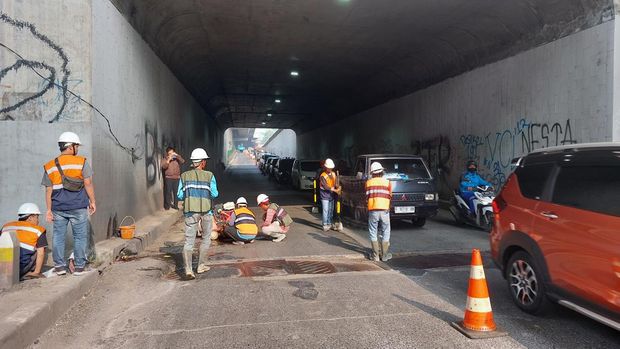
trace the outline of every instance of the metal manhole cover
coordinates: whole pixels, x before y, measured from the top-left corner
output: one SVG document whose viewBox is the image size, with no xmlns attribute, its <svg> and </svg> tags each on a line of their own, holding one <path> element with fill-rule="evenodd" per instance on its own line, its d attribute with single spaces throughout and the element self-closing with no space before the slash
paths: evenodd
<svg viewBox="0 0 620 349">
<path fill-rule="evenodd" d="M 338 270 L 329 262 L 318 261 L 287 261 L 291 267 L 294 274 L 329 274 L 334 273 Z"/>
</svg>

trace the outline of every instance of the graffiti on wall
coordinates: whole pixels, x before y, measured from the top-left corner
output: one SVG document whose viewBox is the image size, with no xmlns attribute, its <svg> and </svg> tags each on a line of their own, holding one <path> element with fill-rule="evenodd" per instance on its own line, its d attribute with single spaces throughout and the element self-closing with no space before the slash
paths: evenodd
<svg viewBox="0 0 620 349">
<path fill-rule="evenodd" d="M 30 52 L 35 52 L 32 57 L 24 57 L 1 43 L 0 50 L 4 50 L 3 60 L 0 64 L 0 85 L 5 91 L 0 98 L 0 120 L 38 120 L 45 119 L 51 123 L 57 121 L 69 112 L 74 111 L 78 104 L 78 97 L 70 98 L 68 91 L 70 84 L 75 87 L 80 84 L 80 80 L 71 79 L 71 73 L 67 67 L 69 60 L 62 47 L 38 30 L 34 24 L 14 19 L 4 13 L 0 12 L 0 29 L 4 28 L 6 32 L 15 32 L 14 41 L 19 41 L 22 46 L 30 47 Z M 10 80 L 20 85 L 18 90 L 10 91 L 15 87 L 10 84 Z M 40 76 L 36 81 L 31 78 L 33 71 Z M 22 86 L 26 83 L 30 86 Z M 31 85 L 27 82 L 32 80 Z M 67 110 L 68 106 L 72 110 Z"/>
<path fill-rule="evenodd" d="M 514 127 L 483 135 L 475 134 L 460 135 L 460 142 L 465 159 L 477 161 L 482 174 L 497 187 L 504 184 L 513 159 L 521 155 L 526 154 L 537 149 L 555 146 L 568 145 L 577 143 L 573 136 L 571 120 L 567 118 L 566 122 L 544 123 L 533 123 L 524 118 L 518 121 Z"/>
</svg>

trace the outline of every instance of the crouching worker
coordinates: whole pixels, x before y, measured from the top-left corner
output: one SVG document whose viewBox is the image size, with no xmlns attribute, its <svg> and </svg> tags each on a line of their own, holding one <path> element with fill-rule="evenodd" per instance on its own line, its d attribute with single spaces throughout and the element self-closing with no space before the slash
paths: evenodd
<svg viewBox="0 0 620 349">
<path fill-rule="evenodd" d="M 269 197 L 263 193 L 257 196 L 257 205 L 264 211 L 263 222 L 261 229 L 262 234 L 273 238 L 272 242 L 280 242 L 285 238 L 290 226 L 293 221 L 292 219 L 285 209 L 274 203 L 269 203 Z"/>
<path fill-rule="evenodd" d="M 240 245 L 253 242 L 258 233 L 258 229 L 254 213 L 247 208 L 247 200 L 243 197 L 239 197 L 236 203 L 237 207 L 228 220 L 229 225 L 224 230 L 225 234 L 233 240 L 233 244 Z"/>
<path fill-rule="evenodd" d="M 219 237 L 224 235 L 224 228 L 228 225 L 228 221 L 233 212 L 235 208 L 235 204 L 232 202 L 225 202 L 227 203 L 215 205 L 210 240 L 217 240 Z"/>
<path fill-rule="evenodd" d="M 217 183 L 214 175 L 209 171 L 205 170 L 207 163 L 208 156 L 205 150 L 201 148 L 197 148 L 192 151 L 190 159 L 194 168 L 183 173 L 180 180 L 177 195 L 179 199 L 184 201 L 185 232 L 185 242 L 183 250 L 183 257 L 185 269 L 185 274 L 188 279 L 195 279 L 192 267 L 192 259 L 194 246 L 198 224 L 201 224 L 204 232 L 211 232 L 212 228 L 212 199 L 218 197 Z M 206 272 L 210 269 L 205 263 L 207 259 L 207 251 L 210 245 L 210 239 L 203 239 L 200 248 L 197 270 L 198 274 Z"/>
<path fill-rule="evenodd" d="M 2 227 L 1 233 L 5 233 L 11 231 L 15 232 L 17 239 L 20 244 L 20 279 L 25 279 L 40 278 L 44 276 L 41 273 L 45 255 L 45 248 L 48 247 L 45 228 L 39 226 L 39 216 L 41 213 L 37 205 L 30 203 L 25 203 L 20 206 L 18 210 L 18 221 L 9 222 Z"/>
</svg>

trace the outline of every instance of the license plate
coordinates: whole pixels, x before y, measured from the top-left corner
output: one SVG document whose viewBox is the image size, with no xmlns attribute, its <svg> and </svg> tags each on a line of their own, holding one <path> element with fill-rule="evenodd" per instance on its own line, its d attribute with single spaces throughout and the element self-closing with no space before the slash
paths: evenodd
<svg viewBox="0 0 620 349">
<path fill-rule="evenodd" d="M 401 213 L 415 213 L 415 206 L 395 206 L 394 209 L 396 214 Z"/>
</svg>

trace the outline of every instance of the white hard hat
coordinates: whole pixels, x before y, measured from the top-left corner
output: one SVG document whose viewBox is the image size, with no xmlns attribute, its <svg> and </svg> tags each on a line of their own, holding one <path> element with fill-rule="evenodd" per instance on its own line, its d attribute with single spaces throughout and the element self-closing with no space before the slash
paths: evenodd
<svg viewBox="0 0 620 349">
<path fill-rule="evenodd" d="M 78 145 L 82 144 L 77 134 L 76 134 L 72 132 L 64 132 L 59 136 L 58 143 L 67 143 L 78 144 Z"/>
<path fill-rule="evenodd" d="M 205 159 L 209 159 L 209 157 L 206 152 L 203 148 L 197 148 L 192 151 L 190 158 L 192 161 L 196 161 Z"/>
<path fill-rule="evenodd" d="M 21 216 L 36 214 L 41 214 L 39 208 L 36 204 L 32 203 L 23 203 L 18 209 L 18 215 Z"/>
<path fill-rule="evenodd" d="M 246 205 L 247 207 L 247 200 L 243 197 L 239 197 L 236 202 L 237 205 Z"/>
<path fill-rule="evenodd" d="M 373 162 L 371 165 L 371 170 L 370 168 L 371 174 L 375 174 L 380 173 L 384 171 L 384 169 L 380 163 L 378 162 Z"/>
<path fill-rule="evenodd" d="M 265 194 L 259 194 L 257 197 L 257 204 L 259 205 L 265 202 L 269 201 L 269 197 Z"/>
<path fill-rule="evenodd" d="M 232 202 L 227 202 L 223 204 L 223 209 L 226 210 L 234 210 L 235 206 L 236 205 Z"/>
<path fill-rule="evenodd" d="M 325 162 L 324 166 L 329 169 L 334 169 L 335 167 L 335 165 L 332 159 L 328 158 L 325 161 Z"/>
</svg>

